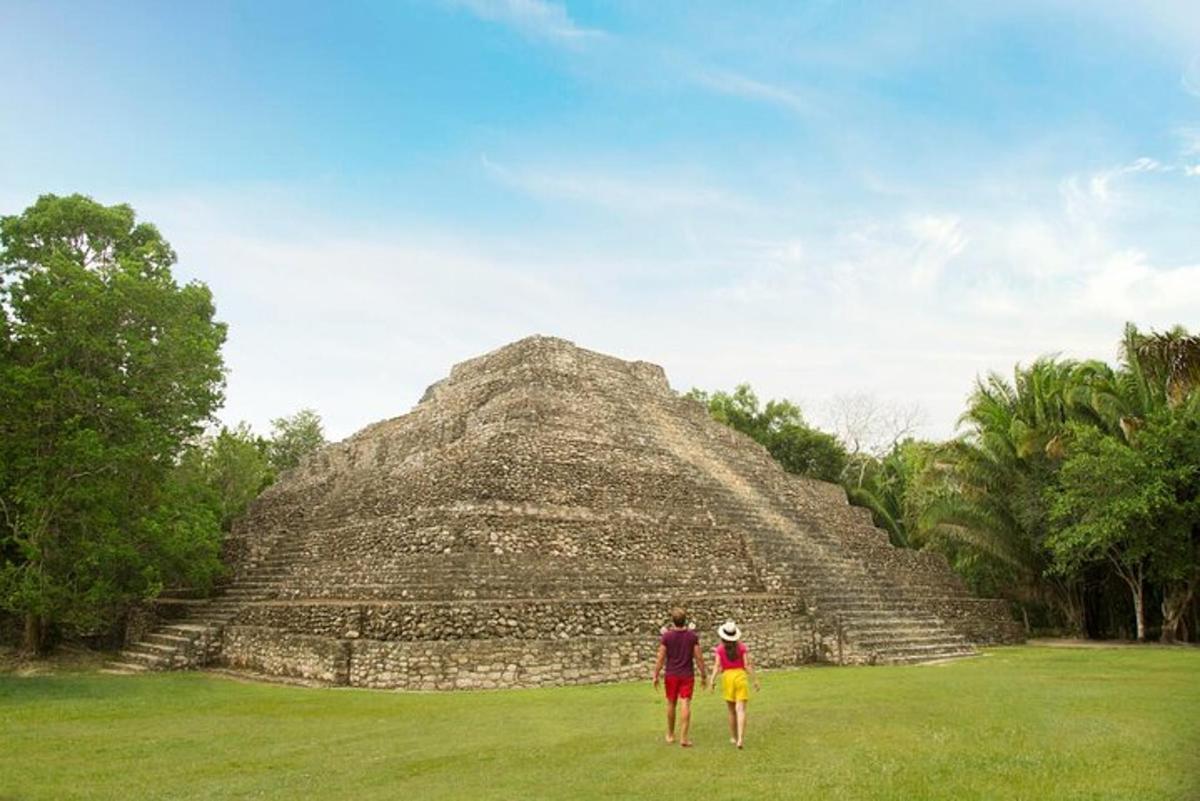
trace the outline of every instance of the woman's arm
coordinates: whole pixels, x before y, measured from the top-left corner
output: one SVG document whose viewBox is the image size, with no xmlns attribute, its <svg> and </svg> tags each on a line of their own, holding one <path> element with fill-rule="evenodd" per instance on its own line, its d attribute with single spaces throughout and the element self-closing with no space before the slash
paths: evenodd
<svg viewBox="0 0 1200 801">
<path fill-rule="evenodd" d="M 750 654 L 748 650 L 744 653 L 744 659 L 747 673 L 756 691 L 760 690 L 760 684 L 754 671 Z"/>
</svg>

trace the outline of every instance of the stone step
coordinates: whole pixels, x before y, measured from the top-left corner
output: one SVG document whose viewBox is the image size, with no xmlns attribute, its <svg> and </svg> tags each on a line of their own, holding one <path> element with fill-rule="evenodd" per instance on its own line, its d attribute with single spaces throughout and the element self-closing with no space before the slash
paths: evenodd
<svg viewBox="0 0 1200 801">
<path fill-rule="evenodd" d="M 906 637 L 936 634 L 943 637 L 951 631 L 943 627 L 915 626 L 902 624 L 894 626 L 854 626 L 847 629 L 848 633 L 858 639 L 871 639 L 893 637 Z"/>
<path fill-rule="evenodd" d="M 923 647 L 951 648 L 966 647 L 970 645 L 961 637 L 933 635 L 912 637 L 876 638 L 862 638 L 851 635 L 847 638 L 851 644 L 859 648 L 881 652 L 892 652 L 912 647 Z"/>
<path fill-rule="evenodd" d="M 932 644 L 926 645 L 915 644 L 898 646 L 894 648 L 877 648 L 873 650 L 881 658 L 888 658 L 918 656 L 926 656 L 940 654 L 953 654 L 975 652 L 974 647 L 967 645 L 950 645 Z"/>
<path fill-rule="evenodd" d="M 166 624 L 156 629 L 156 633 L 162 633 L 185 638 L 192 641 L 213 627 L 201 623 L 188 622 Z"/>
<path fill-rule="evenodd" d="M 876 663 L 892 665 L 911 665 L 945 661 L 978 656 L 978 651 L 971 650 L 940 653 L 907 654 L 891 655 L 878 659 Z"/>
<path fill-rule="evenodd" d="M 191 643 L 192 639 L 187 637 L 176 635 L 155 630 L 145 635 L 142 642 L 152 643 L 179 648 L 187 645 Z"/>
<path fill-rule="evenodd" d="M 169 657 L 148 653 L 131 648 L 120 651 L 119 654 L 121 661 L 131 663 L 143 665 L 148 669 L 159 670 L 168 669 L 171 665 L 171 660 Z"/>
</svg>

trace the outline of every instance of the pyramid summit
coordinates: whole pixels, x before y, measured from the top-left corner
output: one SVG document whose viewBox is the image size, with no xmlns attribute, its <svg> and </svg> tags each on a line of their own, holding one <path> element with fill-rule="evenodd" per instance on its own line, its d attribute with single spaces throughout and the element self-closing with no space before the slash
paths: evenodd
<svg viewBox="0 0 1200 801">
<path fill-rule="evenodd" d="M 755 441 L 712 420 L 701 404 L 672 392 L 661 366 L 593 353 L 562 339 L 532 336 L 458 365 L 407 414 L 374 424 L 314 455 L 263 493 L 232 532 L 225 549 L 234 577 L 214 599 L 165 598 L 147 610 L 123 662 L 146 669 L 214 664 L 258 675 L 354 686 L 445 689 L 597 682 L 648 675 L 669 606 L 685 605 L 708 641 L 717 624 L 732 617 L 742 624 L 760 666 L 812 663 L 901 663 L 970 655 L 978 644 L 1014 641 L 1020 637 L 1003 601 L 972 598 L 939 554 L 893 548 L 865 510 L 848 504 L 842 487 L 786 473 Z"/>
</svg>

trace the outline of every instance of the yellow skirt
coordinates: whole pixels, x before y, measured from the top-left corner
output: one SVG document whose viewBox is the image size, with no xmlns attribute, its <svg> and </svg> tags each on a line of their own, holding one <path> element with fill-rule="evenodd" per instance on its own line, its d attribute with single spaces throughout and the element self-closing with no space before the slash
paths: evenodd
<svg viewBox="0 0 1200 801">
<path fill-rule="evenodd" d="M 745 670 L 740 667 L 722 671 L 721 678 L 722 692 L 724 700 L 728 702 L 747 701 L 749 697 L 748 678 Z"/>
</svg>

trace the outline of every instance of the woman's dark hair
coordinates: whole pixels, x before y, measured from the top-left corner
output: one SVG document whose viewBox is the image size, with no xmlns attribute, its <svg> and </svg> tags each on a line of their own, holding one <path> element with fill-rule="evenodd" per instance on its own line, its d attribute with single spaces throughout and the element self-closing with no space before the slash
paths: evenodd
<svg viewBox="0 0 1200 801">
<path fill-rule="evenodd" d="M 727 659 L 732 662 L 737 661 L 740 655 L 739 651 L 738 642 L 732 641 L 724 641 L 724 646 Z"/>
</svg>

